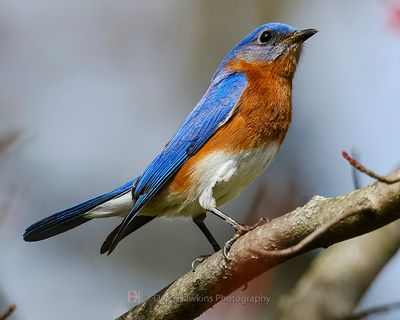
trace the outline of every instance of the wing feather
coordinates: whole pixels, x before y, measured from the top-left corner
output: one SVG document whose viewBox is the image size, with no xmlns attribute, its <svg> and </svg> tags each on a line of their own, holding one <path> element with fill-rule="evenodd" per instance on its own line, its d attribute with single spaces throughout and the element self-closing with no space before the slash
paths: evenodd
<svg viewBox="0 0 400 320">
<path fill-rule="evenodd" d="M 163 150 L 153 161 L 147 168 L 139 179 L 135 187 L 133 195 L 134 205 L 130 213 L 123 221 L 109 249 L 108 253 L 110 254 L 121 239 L 126 236 L 127 227 L 138 212 L 167 182 L 193 154 L 195 154 L 216 131 L 219 127 L 227 122 L 234 113 L 238 102 L 247 84 L 246 76 L 243 73 L 233 72 L 224 74 L 214 79 L 210 87 L 176 134 Z"/>
</svg>

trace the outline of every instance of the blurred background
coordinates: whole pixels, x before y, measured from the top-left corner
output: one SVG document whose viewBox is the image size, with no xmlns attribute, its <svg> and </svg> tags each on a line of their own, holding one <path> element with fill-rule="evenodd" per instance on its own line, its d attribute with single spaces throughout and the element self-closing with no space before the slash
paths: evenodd
<svg viewBox="0 0 400 320">
<path fill-rule="evenodd" d="M 110 257 L 99 255 L 99 249 L 106 236 L 119 223 L 118 219 L 98 220 L 46 241 L 37 243 L 24 243 L 21 236 L 27 226 L 49 214 L 113 188 L 139 174 L 172 136 L 204 92 L 217 65 L 231 47 L 255 27 L 270 21 L 281 21 L 302 28 L 318 28 L 320 33 L 308 41 L 294 83 L 294 118 L 292 126 L 279 155 L 265 175 L 224 210 L 240 221 L 245 221 L 247 212 L 258 211 L 259 215 L 273 217 L 305 203 L 314 195 L 335 196 L 351 191 L 353 187 L 349 165 L 340 157 L 340 151 L 355 149 L 363 163 L 381 173 L 386 173 L 397 165 L 400 159 L 399 149 L 400 0 L 311 1 L 223 0 L 82 1 L 14 0 L 0 2 L 0 138 L 3 142 L 0 157 L 0 312 L 13 302 L 18 306 L 11 319 L 111 319 L 123 313 L 134 305 L 129 293 L 145 299 L 190 269 L 190 262 L 197 256 L 211 252 L 211 247 L 190 220 L 159 220 L 151 223 L 122 242 Z M 292 288 L 316 253 L 293 260 L 252 281 L 246 294 L 265 294 L 272 298 L 268 305 L 244 305 L 221 304 L 204 314 L 200 319 L 219 319 L 222 314 L 230 319 L 257 319 L 261 314 L 276 318 L 280 298 Z M 385 268 L 362 301 L 360 308 L 400 300 L 400 256 L 396 256 Z M 206 222 L 221 244 L 232 236 L 231 227 L 210 216 Z M 264 195 L 250 211 L 257 193 Z M 398 319 L 398 314 L 392 313 L 381 319 Z M 363 184 L 371 181 L 362 177 Z"/>
</svg>

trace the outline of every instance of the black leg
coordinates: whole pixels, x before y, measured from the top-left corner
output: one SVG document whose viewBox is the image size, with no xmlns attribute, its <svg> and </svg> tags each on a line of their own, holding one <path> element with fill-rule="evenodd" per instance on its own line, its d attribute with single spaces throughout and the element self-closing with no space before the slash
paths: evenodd
<svg viewBox="0 0 400 320">
<path fill-rule="evenodd" d="M 196 224 L 205 236 L 209 242 L 212 246 L 215 252 L 216 252 L 222 249 L 221 248 L 218 243 L 213 236 L 204 223 L 205 217 L 206 219 L 206 214 L 202 214 L 193 218 L 194 223 Z"/>
</svg>

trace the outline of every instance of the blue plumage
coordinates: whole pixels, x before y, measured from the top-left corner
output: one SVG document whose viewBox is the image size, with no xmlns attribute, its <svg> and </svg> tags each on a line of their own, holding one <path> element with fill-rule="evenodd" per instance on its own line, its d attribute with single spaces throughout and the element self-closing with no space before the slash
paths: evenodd
<svg viewBox="0 0 400 320">
<path fill-rule="evenodd" d="M 269 23 L 256 28 L 232 49 L 222 61 L 212 79 L 208 90 L 173 138 L 147 168 L 141 176 L 109 192 L 57 213 L 34 224 L 27 229 L 24 235 L 25 241 L 38 241 L 59 234 L 97 217 L 112 216 L 126 216 L 122 223 L 111 232 L 102 246 L 101 251 L 111 253 L 120 240 L 158 216 L 171 213 L 162 211 L 169 207 L 163 206 L 163 201 L 182 201 L 181 213 L 194 208 L 187 205 L 186 199 L 198 199 L 201 210 L 208 210 L 223 218 L 235 228 L 239 228 L 240 224 L 209 205 L 200 200 L 206 196 L 213 207 L 216 205 L 213 192 L 217 183 L 223 181 L 231 184 L 225 198 L 236 196 L 240 190 L 248 184 L 248 176 L 254 178 L 265 169 L 266 157 L 271 158 L 268 148 L 262 156 L 255 154 L 256 160 L 260 157 L 262 161 L 254 162 L 249 166 L 247 158 L 237 158 L 233 168 L 226 168 L 227 159 L 221 157 L 220 162 L 212 163 L 204 168 L 193 166 L 193 170 L 206 171 L 198 173 L 203 177 L 197 181 L 187 181 L 193 184 L 177 195 L 178 192 L 172 192 L 163 199 L 156 199 L 162 203 L 146 206 L 194 154 L 198 152 L 222 125 L 231 125 L 230 119 L 235 116 L 237 110 L 243 111 L 246 103 L 251 105 L 256 100 L 261 102 L 256 104 L 259 113 L 270 105 L 287 106 L 290 111 L 290 94 L 271 95 L 272 99 L 278 99 L 278 101 L 269 101 L 270 97 L 266 97 L 264 91 L 260 96 L 260 81 L 271 80 L 274 76 L 265 76 L 265 72 L 278 72 L 277 68 L 286 69 L 279 72 L 280 81 L 277 88 L 287 93 L 291 92 L 291 83 L 301 51 L 303 42 L 317 32 L 313 29 L 299 30 L 281 23 Z M 249 70 L 235 66 L 235 62 L 243 62 L 256 68 L 260 68 L 260 74 L 256 77 L 245 78 Z M 215 249 L 219 247 L 200 217 L 194 220 Z M 265 130 L 264 126 L 271 125 L 276 132 L 280 124 L 282 133 L 285 133 L 288 125 L 278 121 L 276 125 L 266 121 L 259 121 L 260 129 Z M 267 68 L 285 53 L 285 57 L 291 56 L 287 63 L 278 63 L 275 68 Z M 253 97 L 240 99 L 246 88 Z M 242 169 L 233 179 L 232 172 L 238 168 Z M 195 206 L 192 215 L 198 217 L 199 211 Z M 252 131 L 244 131 L 251 139 L 254 135 Z M 246 117 L 258 117 L 253 114 L 246 114 Z M 127 193 L 132 189 L 132 200 Z M 273 120 L 283 117 L 274 115 Z M 242 129 L 248 128 L 245 122 Z M 144 211 L 138 214 L 145 205 Z M 243 182 L 238 181 L 244 176 Z M 173 211 L 174 206 L 168 208 Z M 191 211 L 184 214 L 190 215 Z"/>
<path fill-rule="evenodd" d="M 124 232 L 131 221 L 140 210 L 165 184 L 193 154 L 197 152 L 222 124 L 226 122 L 233 113 L 236 104 L 247 84 L 246 78 L 244 74 L 236 72 L 226 72 L 226 70 L 221 70 L 220 76 L 214 77 L 214 81 L 196 107 L 186 120 L 180 129 L 159 155 L 153 161 L 138 180 L 133 193 L 134 205 L 129 215 L 124 219 L 116 236 L 109 252 L 111 252 L 120 239 L 125 236 Z"/>
<path fill-rule="evenodd" d="M 280 44 L 280 40 L 286 37 L 296 31 L 295 27 L 280 23 L 270 23 L 259 26 L 255 29 L 237 44 L 232 49 L 221 62 L 217 70 L 212 79 L 213 80 L 218 76 L 223 69 L 228 61 L 232 59 L 243 58 L 247 61 L 272 61 L 278 57 L 285 49 L 285 45 Z M 275 35 L 274 41 L 264 46 L 260 46 L 257 40 L 260 34 L 263 30 L 268 30 Z"/>
<path fill-rule="evenodd" d="M 64 210 L 56 213 L 39 221 L 27 228 L 23 236 L 25 241 L 36 241 L 45 239 L 68 230 L 86 222 L 92 220 L 89 218 L 85 218 L 84 214 L 103 203 L 128 193 L 137 179 L 136 178 L 128 182 L 111 191 Z"/>
</svg>

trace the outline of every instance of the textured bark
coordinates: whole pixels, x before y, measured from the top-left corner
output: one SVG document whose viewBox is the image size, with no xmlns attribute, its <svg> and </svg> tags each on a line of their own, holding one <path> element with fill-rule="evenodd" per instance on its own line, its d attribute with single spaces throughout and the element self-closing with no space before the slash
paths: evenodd
<svg viewBox="0 0 400 320">
<path fill-rule="evenodd" d="M 362 236 L 333 246 L 313 261 L 308 271 L 304 274 L 294 290 L 290 295 L 282 299 L 281 307 L 283 311 L 282 320 L 298 320 L 306 318 L 310 320 L 328 320 L 349 318 L 368 288 L 380 271 L 398 250 L 400 246 L 400 220 L 373 232 Z"/>
<path fill-rule="evenodd" d="M 228 295 L 262 273 L 300 253 L 320 247 L 327 247 L 335 243 L 364 234 L 390 223 L 400 218 L 400 182 L 388 185 L 380 182 L 375 182 L 349 194 L 341 197 L 327 199 L 319 196 L 315 197 L 304 206 L 260 226 L 243 236 L 233 245 L 229 255 L 231 260 L 227 263 L 220 252 L 213 255 L 197 267 L 195 272 L 189 272 L 149 299 L 130 310 L 118 319 L 191 319 L 195 318 L 220 301 L 222 296 Z M 358 212 L 335 225 L 326 232 L 300 251 L 290 255 L 272 255 L 267 251 L 287 248 L 295 245 L 313 232 L 349 210 Z M 391 177 L 400 177 L 400 168 L 391 173 Z"/>
</svg>

